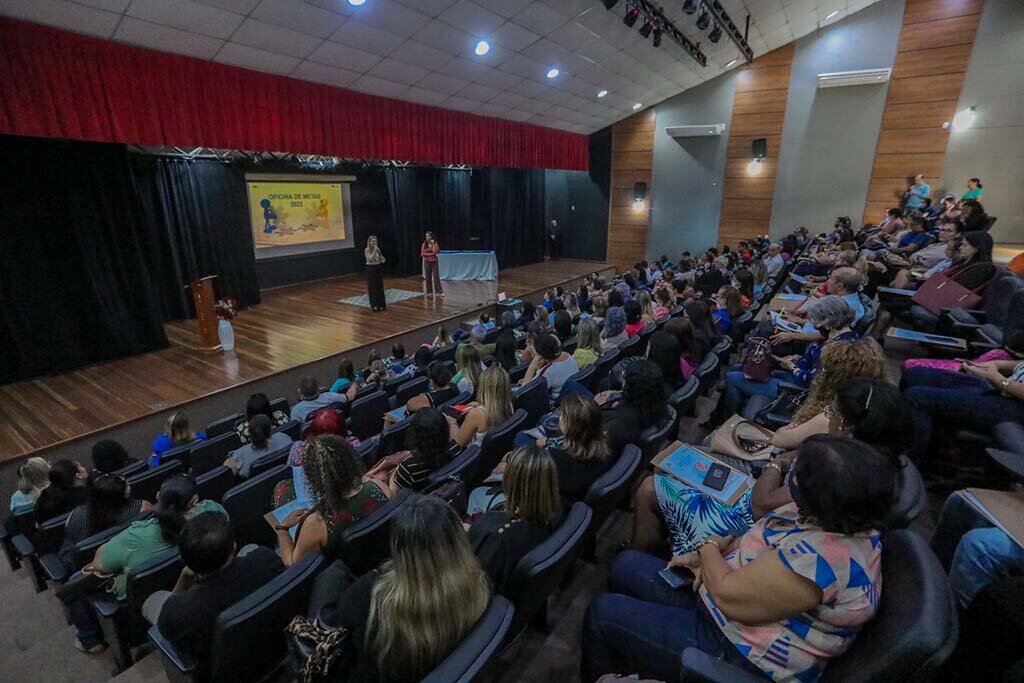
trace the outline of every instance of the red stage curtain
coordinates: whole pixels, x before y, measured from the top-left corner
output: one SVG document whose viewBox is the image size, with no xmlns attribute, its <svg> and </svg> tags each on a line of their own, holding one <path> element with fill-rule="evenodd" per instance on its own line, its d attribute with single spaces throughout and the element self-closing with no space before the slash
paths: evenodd
<svg viewBox="0 0 1024 683">
<path fill-rule="evenodd" d="M 389 159 L 436 164 L 454 163 L 478 166 L 588 170 L 588 138 L 584 135 L 399 101 L 338 88 L 120 44 L 11 19 L 0 19 L 0 69 L 6 84 L 0 102 L 0 133 L 113 142 L 316 154 L 369 159 Z"/>
</svg>

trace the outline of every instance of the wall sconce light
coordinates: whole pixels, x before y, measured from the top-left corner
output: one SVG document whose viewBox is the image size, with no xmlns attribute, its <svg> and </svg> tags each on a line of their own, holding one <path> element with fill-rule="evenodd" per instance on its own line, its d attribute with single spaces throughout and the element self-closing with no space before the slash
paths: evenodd
<svg viewBox="0 0 1024 683">
<path fill-rule="evenodd" d="M 969 128 L 973 125 L 976 117 L 976 107 L 973 106 L 957 112 L 952 121 L 943 123 L 943 128 L 951 133 L 956 132 L 960 132 Z"/>
<path fill-rule="evenodd" d="M 749 175 L 758 175 L 761 173 L 762 167 L 761 159 L 754 159 L 749 163 L 747 167 L 747 171 Z"/>
</svg>

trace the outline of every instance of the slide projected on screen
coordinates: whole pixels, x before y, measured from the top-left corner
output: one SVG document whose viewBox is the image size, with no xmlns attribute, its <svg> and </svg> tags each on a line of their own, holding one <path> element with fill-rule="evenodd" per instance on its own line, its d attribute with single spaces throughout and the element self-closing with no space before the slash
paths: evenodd
<svg viewBox="0 0 1024 683">
<path fill-rule="evenodd" d="M 251 225 L 257 258 L 287 255 L 353 247 L 348 185 L 352 178 L 320 176 L 261 176 L 249 174 L 246 178 Z"/>
</svg>

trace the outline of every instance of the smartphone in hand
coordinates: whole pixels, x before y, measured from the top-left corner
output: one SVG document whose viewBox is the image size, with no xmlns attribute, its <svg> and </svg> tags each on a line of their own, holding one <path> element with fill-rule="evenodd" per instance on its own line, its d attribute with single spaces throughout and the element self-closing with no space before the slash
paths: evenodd
<svg viewBox="0 0 1024 683">
<path fill-rule="evenodd" d="M 682 576 L 672 569 L 666 568 L 658 572 L 658 574 L 662 579 L 667 584 L 674 590 L 678 590 L 692 584 L 692 578 Z"/>
</svg>

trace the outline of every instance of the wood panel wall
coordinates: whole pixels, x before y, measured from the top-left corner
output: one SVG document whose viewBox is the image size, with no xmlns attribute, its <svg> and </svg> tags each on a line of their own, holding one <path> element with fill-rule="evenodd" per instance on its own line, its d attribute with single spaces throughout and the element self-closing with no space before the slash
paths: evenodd
<svg viewBox="0 0 1024 683">
<path fill-rule="evenodd" d="M 737 241 L 768 232 L 772 209 L 775 182 L 794 51 L 792 43 L 755 59 L 752 63 L 736 71 L 734 104 L 729 133 L 718 243 L 735 245 Z M 752 158 L 752 141 L 757 138 L 765 138 L 767 142 L 767 157 L 762 161 L 760 174 L 752 175 L 747 171 Z"/>
<path fill-rule="evenodd" d="M 883 218 L 887 209 L 898 205 L 901 195 L 916 174 L 923 173 L 934 190 L 941 175 L 949 134 L 941 125 L 954 118 L 984 0 L 907 0 L 893 70 L 876 150 L 863 221 L 876 222 Z"/>
<path fill-rule="evenodd" d="M 651 108 L 621 121 L 613 126 L 611 154 L 611 190 L 608 231 L 607 261 L 622 270 L 630 268 L 636 263 L 645 259 L 652 185 L 652 175 L 655 120 L 655 109 Z M 646 183 L 648 188 L 647 198 L 640 206 L 634 202 L 634 185 L 637 181 Z"/>
</svg>

